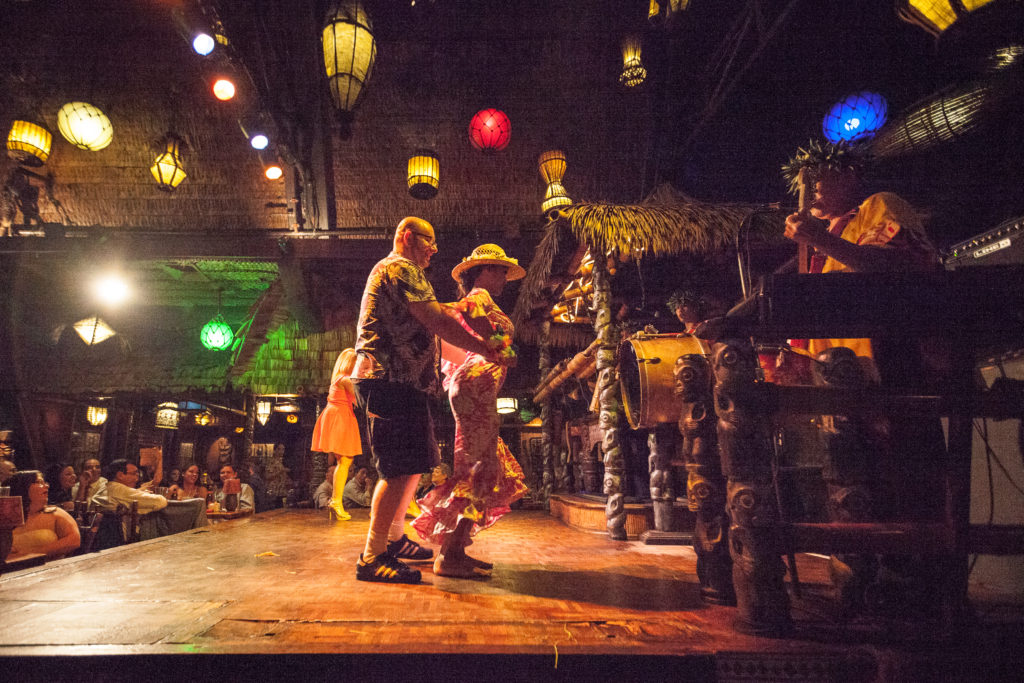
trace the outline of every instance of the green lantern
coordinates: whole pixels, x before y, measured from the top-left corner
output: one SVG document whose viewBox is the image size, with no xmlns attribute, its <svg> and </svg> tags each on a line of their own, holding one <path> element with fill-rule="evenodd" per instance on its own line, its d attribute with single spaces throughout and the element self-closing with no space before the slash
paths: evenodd
<svg viewBox="0 0 1024 683">
<path fill-rule="evenodd" d="M 206 349 L 213 350 L 223 350 L 227 349 L 231 346 L 234 336 L 232 329 L 224 320 L 219 312 L 215 317 L 205 324 L 201 331 L 201 342 Z"/>
</svg>

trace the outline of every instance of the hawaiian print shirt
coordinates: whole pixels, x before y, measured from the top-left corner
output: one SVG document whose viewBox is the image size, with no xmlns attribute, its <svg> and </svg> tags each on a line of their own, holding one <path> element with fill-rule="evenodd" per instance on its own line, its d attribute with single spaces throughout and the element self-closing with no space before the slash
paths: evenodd
<svg viewBox="0 0 1024 683">
<path fill-rule="evenodd" d="M 422 269 L 409 260 L 393 252 L 376 264 L 369 275 L 362 299 L 355 348 L 358 354 L 352 378 L 378 379 L 406 383 L 431 394 L 437 393 L 439 386 L 439 349 L 436 338 L 409 311 L 408 303 L 436 301 L 436 296 Z"/>
</svg>

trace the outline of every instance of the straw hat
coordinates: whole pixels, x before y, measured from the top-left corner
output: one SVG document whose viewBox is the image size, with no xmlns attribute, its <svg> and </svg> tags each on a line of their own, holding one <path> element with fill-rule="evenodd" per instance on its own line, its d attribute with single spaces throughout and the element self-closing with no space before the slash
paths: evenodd
<svg viewBox="0 0 1024 683">
<path fill-rule="evenodd" d="M 453 268 L 452 276 L 457 282 L 461 273 L 472 267 L 486 265 L 495 265 L 507 267 L 506 281 L 511 281 L 523 278 L 527 272 L 518 264 L 517 259 L 508 257 L 500 246 L 493 244 L 484 244 L 475 248 L 472 253 Z"/>
</svg>

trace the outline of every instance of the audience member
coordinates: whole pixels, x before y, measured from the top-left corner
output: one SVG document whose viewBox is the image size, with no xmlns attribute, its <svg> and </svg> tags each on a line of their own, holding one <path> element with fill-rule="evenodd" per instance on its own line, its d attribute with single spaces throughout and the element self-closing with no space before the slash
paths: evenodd
<svg viewBox="0 0 1024 683">
<path fill-rule="evenodd" d="M 248 484 L 242 483 L 240 486 L 241 491 L 238 495 L 238 510 L 254 510 L 255 498 L 254 491 Z M 223 483 L 228 479 L 234 479 L 238 478 L 237 474 L 233 466 L 229 464 L 226 464 L 221 467 L 219 474 L 222 487 L 217 493 L 215 497 L 216 501 L 223 507 L 225 500 L 225 495 L 223 491 Z"/>
<path fill-rule="evenodd" d="M 313 504 L 315 509 L 323 509 L 329 504 L 333 494 L 333 477 L 336 470 L 336 465 L 331 465 L 327 470 L 324 481 L 320 484 L 314 493 L 313 498 Z"/>
<path fill-rule="evenodd" d="M 167 474 L 162 485 L 168 488 L 175 486 L 181 486 L 182 482 L 182 473 L 180 467 L 172 467 Z"/>
<path fill-rule="evenodd" d="M 59 463 L 50 466 L 47 470 L 46 480 L 49 487 L 49 504 L 59 506 L 66 510 L 74 509 L 72 492 L 78 479 L 73 466 L 63 463 Z"/>
<path fill-rule="evenodd" d="M 256 461 L 250 461 L 248 468 L 249 475 L 248 480 L 249 485 L 253 489 L 255 498 L 255 512 L 258 513 L 269 509 L 269 497 L 266 490 L 266 486 L 260 472 L 260 467 Z"/>
<path fill-rule="evenodd" d="M 68 513 L 59 507 L 47 505 L 49 487 L 40 472 L 33 470 L 15 473 L 9 481 L 12 496 L 21 496 L 25 521 L 24 526 L 14 528 L 12 549 L 7 559 L 13 559 L 22 555 L 38 553 L 45 554 L 48 560 L 55 560 L 63 557 L 77 549 L 81 541 L 77 523 Z"/>
<path fill-rule="evenodd" d="M 198 465 L 192 464 L 186 469 L 182 475 L 182 482 L 180 486 L 171 486 L 168 492 L 168 498 L 179 501 L 195 498 L 206 499 L 208 491 L 206 487 L 200 484 L 201 473 Z"/>
<path fill-rule="evenodd" d="M 370 507 L 373 489 L 367 475 L 368 473 L 367 468 L 361 467 L 356 473 L 346 484 L 343 491 L 343 502 L 346 507 Z"/>
<path fill-rule="evenodd" d="M 11 460 L 4 458 L 0 458 L 0 484 L 6 485 L 10 478 L 16 471 L 16 466 Z"/>
<path fill-rule="evenodd" d="M 72 489 L 72 496 L 73 500 L 82 500 L 91 502 L 105 491 L 108 480 L 101 476 L 101 465 L 99 460 L 94 458 L 89 458 L 83 464 L 83 470 L 79 478 L 79 483 L 76 483 Z M 84 494 L 82 487 L 87 474 L 89 483 Z"/>
</svg>

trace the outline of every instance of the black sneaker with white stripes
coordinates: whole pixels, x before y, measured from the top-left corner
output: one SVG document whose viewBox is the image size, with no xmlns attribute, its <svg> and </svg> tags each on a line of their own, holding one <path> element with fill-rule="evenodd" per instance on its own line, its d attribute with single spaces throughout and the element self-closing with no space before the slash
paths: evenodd
<svg viewBox="0 0 1024 683">
<path fill-rule="evenodd" d="M 357 565 L 356 580 L 375 582 L 413 584 L 420 583 L 421 579 L 420 571 L 412 569 L 389 554 L 385 553 L 379 555 L 371 562 L 365 562 L 361 554 Z"/>
<path fill-rule="evenodd" d="M 407 535 L 403 535 L 400 539 L 388 543 L 387 550 L 388 554 L 400 559 L 411 560 L 416 561 L 429 560 L 433 558 L 433 551 L 420 545 L 416 542 L 409 539 Z"/>
</svg>

